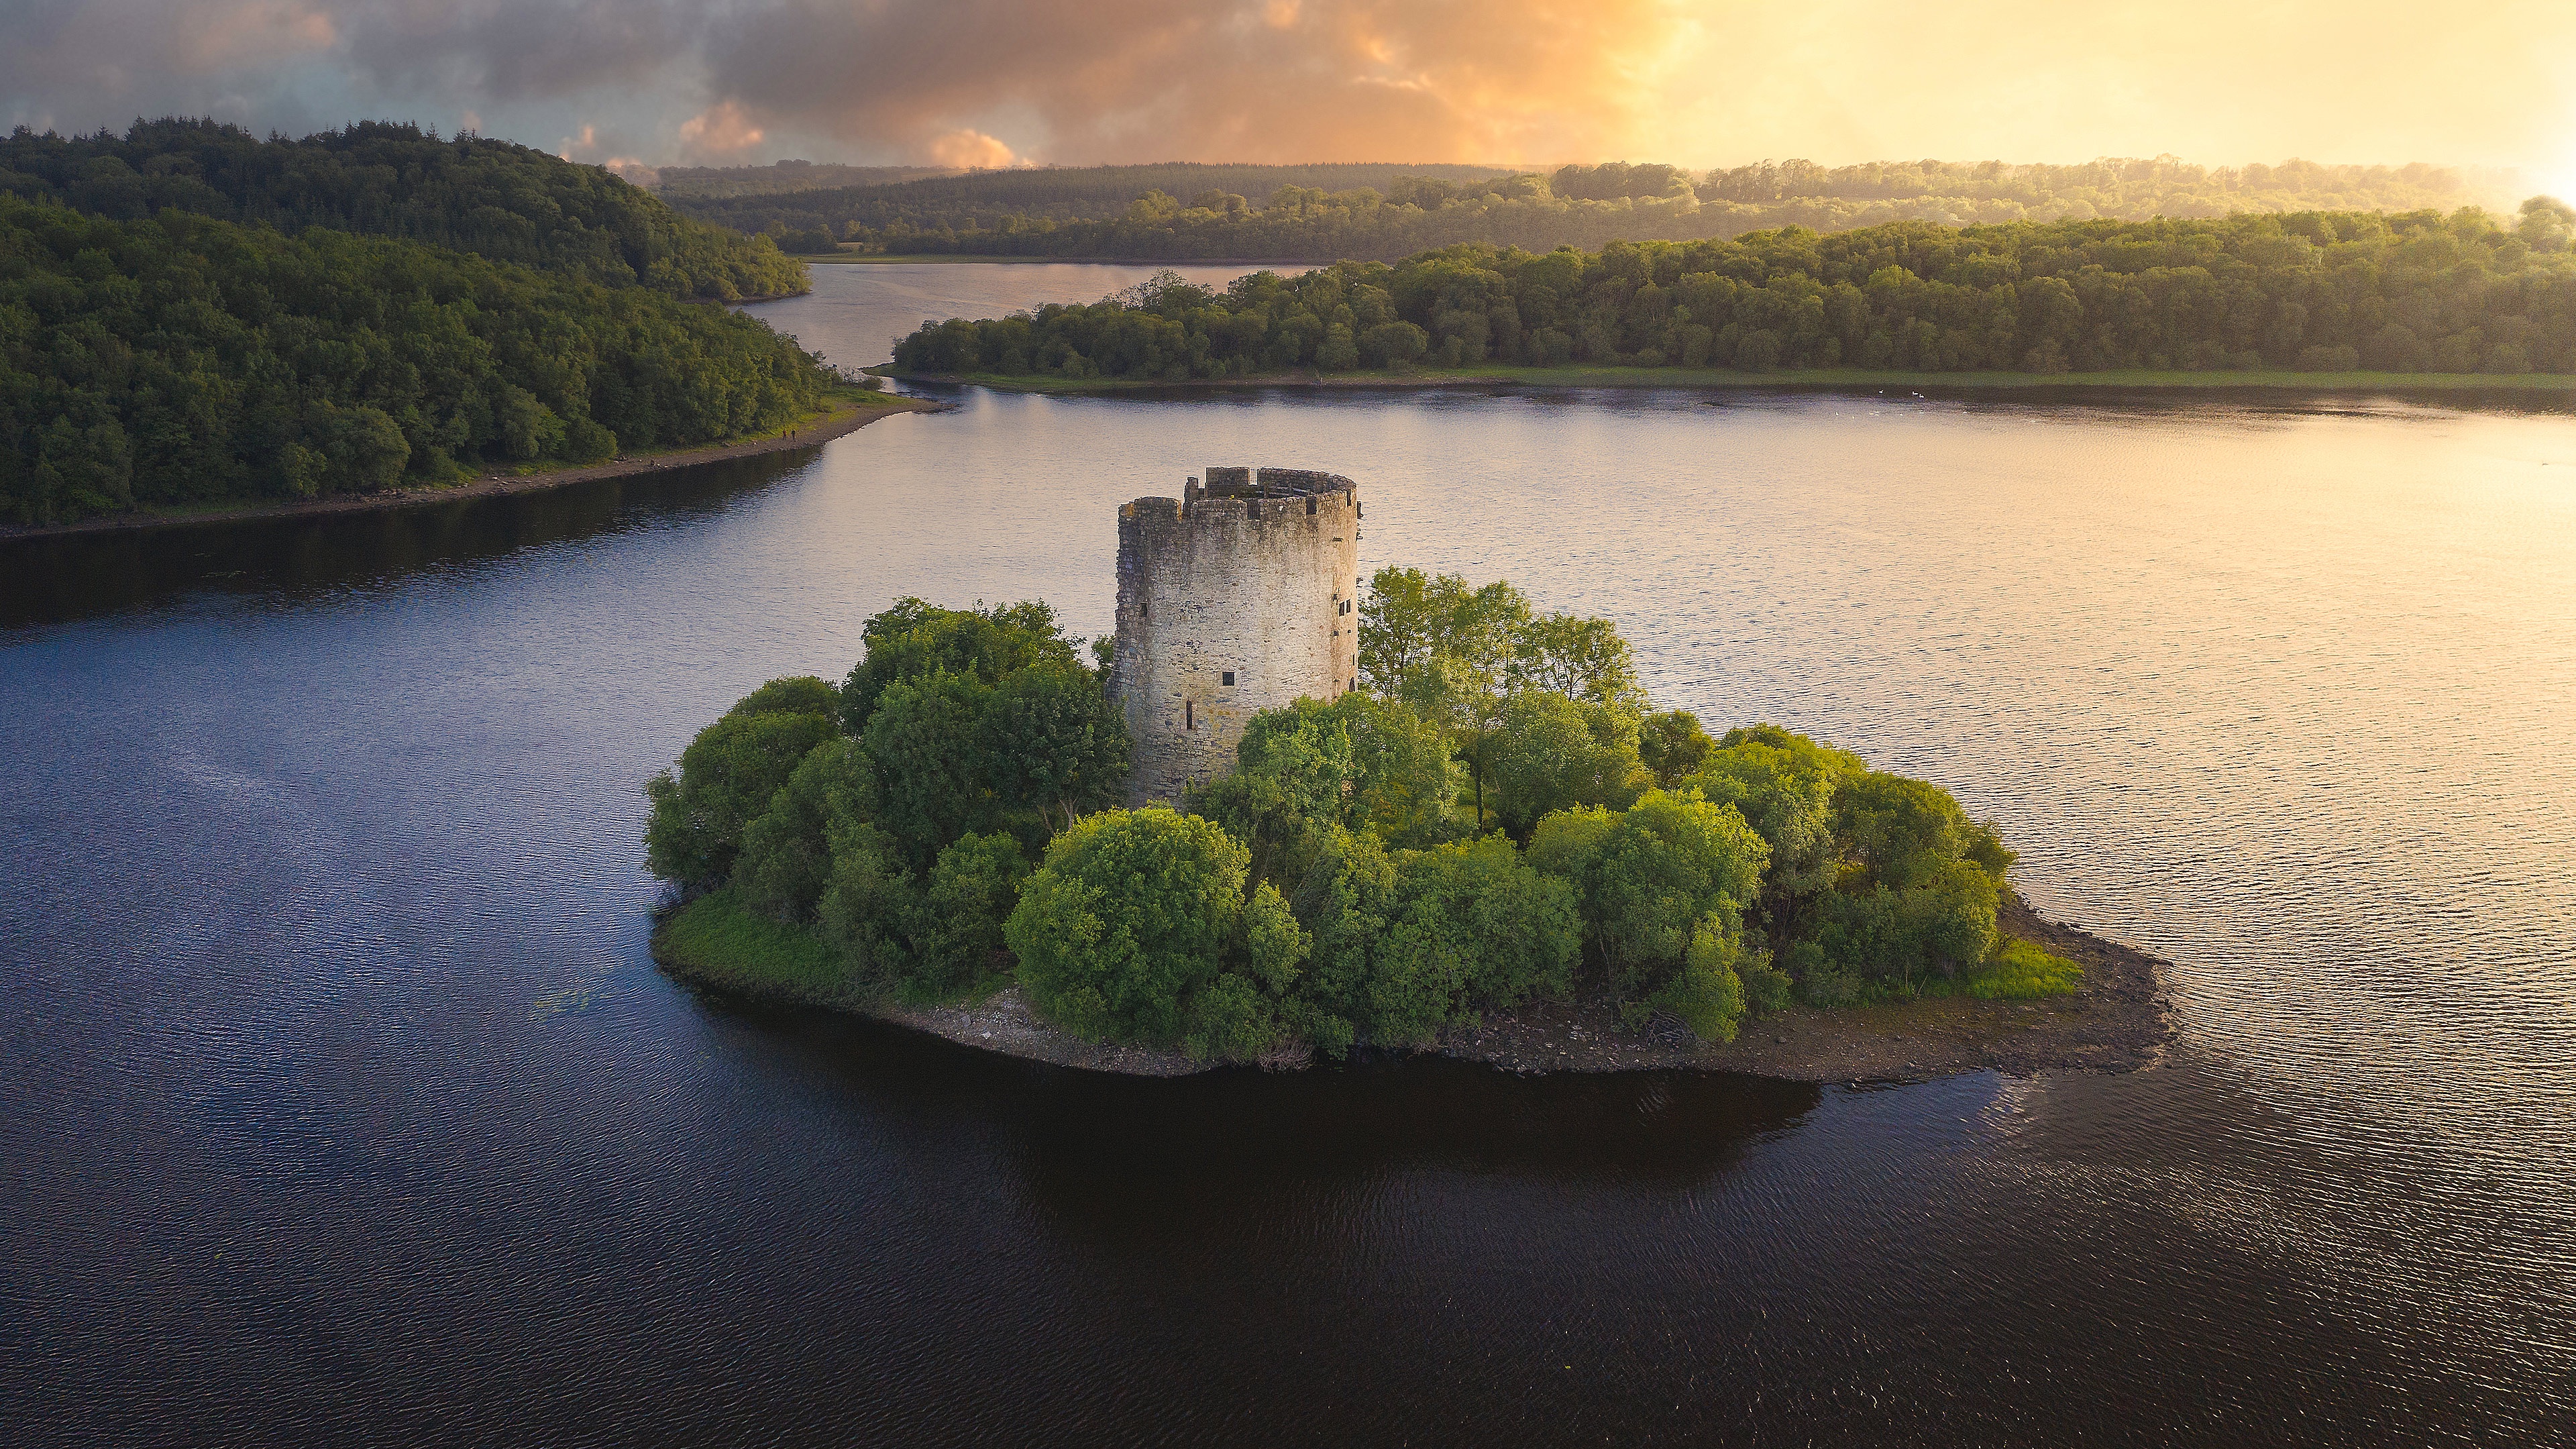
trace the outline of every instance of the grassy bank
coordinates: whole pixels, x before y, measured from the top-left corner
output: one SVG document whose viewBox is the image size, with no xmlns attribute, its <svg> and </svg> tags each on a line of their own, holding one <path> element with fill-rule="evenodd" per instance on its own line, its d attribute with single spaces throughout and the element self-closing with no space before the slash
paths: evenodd
<svg viewBox="0 0 2576 1449">
<path fill-rule="evenodd" d="M 1002 390 L 1073 395 L 1271 387 L 1406 388 L 1481 386 L 1544 389 L 1631 389 L 2042 394 L 2069 391 L 2159 390 L 2213 392 L 2249 390 L 2312 395 L 2501 393 L 2537 401 L 2576 397 L 2576 375 L 2349 372 L 2140 370 L 2084 373 L 1924 372 L 1827 369 L 1767 372 L 1659 367 L 1528 367 L 1493 364 L 1450 369 L 1421 369 L 1406 373 L 1290 373 L 1178 381 L 1127 379 L 1072 379 L 1043 375 L 970 374 L 918 380 L 970 383 Z"/>
<path fill-rule="evenodd" d="M 667 917 L 655 932 L 652 947 L 656 960 L 683 979 L 755 996 L 846 1009 L 862 1004 L 850 987 L 845 968 L 833 949 L 812 931 L 748 912 L 729 887 L 706 894 Z"/>
</svg>

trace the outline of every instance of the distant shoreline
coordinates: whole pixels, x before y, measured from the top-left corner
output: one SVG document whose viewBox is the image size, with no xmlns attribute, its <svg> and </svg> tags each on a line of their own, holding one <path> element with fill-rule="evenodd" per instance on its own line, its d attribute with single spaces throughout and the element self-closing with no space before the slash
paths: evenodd
<svg viewBox="0 0 2576 1449">
<path fill-rule="evenodd" d="M 912 382 L 983 386 L 994 390 L 1063 395 L 1134 393 L 1168 394 L 1282 388 L 1366 390 L 1474 387 L 1549 390 L 1600 389 L 1851 393 L 1903 389 L 1933 394 L 2155 391 L 2203 392 L 2254 391 L 2306 396 L 2507 393 L 2528 398 L 2576 397 L 2576 375 L 2253 371 L 2129 371 L 2051 374 L 1991 372 L 1938 373 L 1826 369 L 1755 373 L 1723 369 L 1612 367 L 1518 367 L 1498 364 L 1454 369 L 1423 369 L 1408 373 L 1282 373 L 1218 379 L 1071 379 L 1040 375 L 898 373 L 888 368 L 869 369 Z"/>
<path fill-rule="evenodd" d="M 988 254 L 794 254 L 796 259 L 814 265 L 910 265 L 956 263 L 997 264 L 1048 264 L 1186 267 L 1320 268 L 1335 265 L 1329 260 L 1282 258 L 1198 258 L 1179 260 L 1166 258 L 1103 256 L 1035 256 Z"/>
<path fill-rule="evenodd" d="M 0 541 L 179 527 L 278 518 L 337 515 L 546 490 L 567 485 L 817 446 L 895 413 L 939 411 L 936 403 L 892 393 L 852 393 L 837 397 L 825 411 L 795 426 L 745 441 L 631 454 L 598 464 L 541 469 L 525 473 L 483 475 L 451 487 L 424 486 L 302 500 L 222 502 L 191 509 L 106 515 L 55 525 L 0 525 Z"/>
<path fill-rule="evenodd" d="M 2171 1034 L 2158 957 L 2042 917 L 2008 888 L 1998 919 L 2004 931 L 2079 963 L 2083 982 L 2072 995 L 2025 1000 L 1986 1000 L 1952 997 L 1826 1010 L 1801 1006 L 1747 1017 L 1732 1042 L 1703 1041 L 1664 1017 L 1637 1031 L 1622 1027 L 1616 1006 L 1604 998 L 1535 1003 L 1467 1029 L 1451 1029 L 1419 1052 L 1481 1063 L 1519 1074 L 1681 1069 L 1740 1073 L 1806 1082 L 1918 1080 L 1988 1069 L 2022 1077 L 2045 1071 L 2130 1072 L 2155 1064 Z M 819 957 L 797 972 L 735 955 L 673 925 L 693 911 L 732 909 L 719 892 L 665 914 L 652 936 L 651 955 L 666 973 L 695 987 L 753 999 L 843 1012 L 933 1035 L 981 1051 L 1075 1068 L 1138 1076 L 1189 1076 L 1223 1064 L 1190 1058 L 1177 1049 L 1092 1042 L 1038 1020 L 1015 984 L 973 1001 L 937 1006 L 909 1006 L 856 994 Z M 1313 1063 L 1303 1052 L 1264 1066 L 1292 1069 Z"/>
</svg>

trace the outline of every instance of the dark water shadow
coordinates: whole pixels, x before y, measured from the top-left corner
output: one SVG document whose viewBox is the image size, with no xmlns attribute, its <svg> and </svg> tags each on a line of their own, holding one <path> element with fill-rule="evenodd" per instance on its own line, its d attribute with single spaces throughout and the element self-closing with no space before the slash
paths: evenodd
<svg viewBox="0 0 2576 1449">
<path fill-rule="evenodd" d="M 1266 1211 L 1344 1194 L 1352 1185 L 1415 1169 L 1675 1192 L 1730 1168 L 1757 1142 L 1798 1126 L 1823 1098 L 1819 1086 L 1737 1074 L 1670 1071 L 1523 1076 L 1435 1056 L 1357 1052 L 1347 1061 L 1280 1073 L 1235 1066 L 1180 1078 L 1130 1077 L 999 1056 L 902 1028 L 831 1014 L 702 995 L 704 1007 L 757 1033 L 762 1049 L 793 1052 L 867 1101 L 871 1117 L 922 1124 L 932 1140 L 960 1132 L 979 1138 L 1010 1163 L 1038 1208 L 1086 1237 L 1164 1239 L 1230 1204 L 1263 1203 Z"/>
<path fill-rule="evenodd" d="M 381 582 L 431 569 L 504 557 L 527 549 L 604 535 L 660 518 L 710 514 L 811 464 L 822 452 L 820 446 L 576 483 L 541 491 L 411 503 L 359 512 L 240 520 L 0 540 L 0 629 L 64 623 L 201 593 L 300 597 Z"/>
</svg>

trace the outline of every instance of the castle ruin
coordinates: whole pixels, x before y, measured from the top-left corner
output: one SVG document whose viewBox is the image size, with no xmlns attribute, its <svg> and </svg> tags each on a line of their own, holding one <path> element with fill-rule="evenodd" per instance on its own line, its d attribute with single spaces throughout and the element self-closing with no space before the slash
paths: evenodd
<svg viewBox="0 0 2576 1449">
<path fill-rule="evenodd" d="M 1120 507 L 1116 646 L 1109 689 L 1124 713 L 1133 751 L 1128 803 L 1179 802 L 1184 786 L 1229 772 L 1250 716 L 1304 697 L 1330 701 L 1356 685 L 1359 503 L 1352 480 L 1318 471 L 1212 467 L 1186 483 L 1182 499 L 1143 497 Z"/>
</svg>

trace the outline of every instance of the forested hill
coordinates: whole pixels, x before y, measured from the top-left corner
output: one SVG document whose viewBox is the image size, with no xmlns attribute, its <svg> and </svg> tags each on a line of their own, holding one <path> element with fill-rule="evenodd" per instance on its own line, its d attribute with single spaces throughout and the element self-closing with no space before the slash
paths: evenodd
<svg viewBox="0 0 2576 1449">
<path fill-rule="evenodd" d="M 1218 294 L 1168 275 L 1120 297 L 996 319 L 928 325 L 897 345 L 896 367 L 913 374 L 1004 374 L 1180 380 L 1274 373 L 1478 364 L 1729 367 L 1753 371 L 1853 367 L 1934 372 L 2280 369 L 2576 373 L 2576 209 L 2539 197 L 2502 222 L 2481 211 L 2251 215 L 2200 221 L 2018 223 L 1955 229 L 1907 222 L 1825 236 L 1795 227 L 1726 241 L 1616 243 L 1595 253 L 1451 247 L 1390 266 L 1352 261 L 1290 277 L 1259 271 Z"/>
<path fill-rule="evenodd" d="M 577 269 L 541 270 L 413 241 L 310 226 L 293 235 L 166 208 L 148 219 L 118 219 L 0 195 L 0 521 L 45 525 L 101 513 L 214 501 L 306 497 L 460 479 L 469 468 L 602 459 L 622 450 L 719 440 L 783 426 L 817 407 L 830 380 L 821 364 L 756 319 L 637 286 L 602 286 Z"/>
<path fill-rule="evenodd" d="M 2240 212 L 2407 211 L 2504 202 L 2486 186 L 2439 167 L 2324 166 L 2306 162 L 2209 169 L 2165 157 L 2063 166 L 1915 161 L 1827 169 L 1801 160 L 1696 174 L 1666 165 L 1566 166 L 1546 175 L 1467 167 L 1111 167 L 975 173 L 908 183 L 711 200 L 674 199 L 683 209 L 746 230 L 772 231 L 789 250 L 818 251 L 840 241 L 874 252 L 1170 258 L 1272 257 L 1388 260 L 1451 245 L 1596 248 L 1612 241 L 1721 239 L 1793 225 L 1830 233 L 1914 219 L 1943 225 L 2058 220 L 2212 219 Z"/>
<path fill-rule="evenodd" d="M 470 136 L 442 139 L 407 123 L 365 122 L 299 139 L 255 137 L 238 127 L 201 120 L 136 121 L 124 137 L 18 133 L 0 140 L 0 190 L 120 220 L 138 220 L 168 208 L 293 232 L 314 228 L 395 237 L 467 250 L 497 260 L 571 273 L 608 287 L 641 285 L 676 297 L 727 301 L 802 292 L 807 286 L 805 267 L 765 238 L 739 235 L 679 213 L 658 198 L 595 167 L 575 165 L 533 148 Z"/>
</svg>

